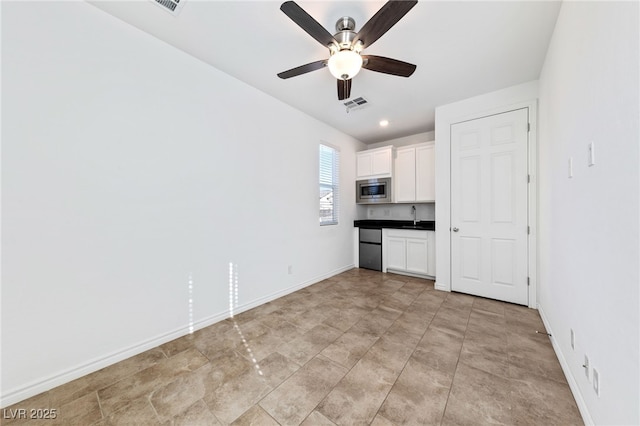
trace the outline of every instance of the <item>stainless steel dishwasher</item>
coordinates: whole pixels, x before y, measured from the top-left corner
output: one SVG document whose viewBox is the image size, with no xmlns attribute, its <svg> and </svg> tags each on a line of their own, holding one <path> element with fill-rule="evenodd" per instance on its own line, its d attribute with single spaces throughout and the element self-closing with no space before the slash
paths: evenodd
<svg viewBox="0 0 640 426">
<path fill-rule="evenodd" d="M 373 229 L 359 228 L 359 267 L 378 271 L 382 271 L 382 229 Z"/>
</svg>

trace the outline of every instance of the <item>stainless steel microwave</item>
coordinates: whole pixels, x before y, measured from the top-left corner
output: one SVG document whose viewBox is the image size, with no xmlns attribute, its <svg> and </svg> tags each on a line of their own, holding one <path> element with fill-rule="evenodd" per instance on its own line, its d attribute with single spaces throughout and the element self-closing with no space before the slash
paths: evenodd
<svg viewBox="0 0 640 426">
<path fill-rule="evenodd" d="M 388 203 L 392 203 L 392 183 L 391 178 L 372 178 L 374 179 L 358 180 L 356 183 L 356 203 L 359 204 Z"/>
</svg>

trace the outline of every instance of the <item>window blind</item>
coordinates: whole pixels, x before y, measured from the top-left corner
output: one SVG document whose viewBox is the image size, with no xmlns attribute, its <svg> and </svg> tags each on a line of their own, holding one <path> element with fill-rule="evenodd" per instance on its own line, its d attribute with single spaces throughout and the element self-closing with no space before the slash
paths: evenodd
<svg viewBox="0 0 640 426">
<path fill-rule="evenodd" d="M 320 225 L 331 225 L 338 224 L 339 210 L 339 151 L 331 146 L 320 144 L 319 147 L 319 213 Z"/>
</svg>

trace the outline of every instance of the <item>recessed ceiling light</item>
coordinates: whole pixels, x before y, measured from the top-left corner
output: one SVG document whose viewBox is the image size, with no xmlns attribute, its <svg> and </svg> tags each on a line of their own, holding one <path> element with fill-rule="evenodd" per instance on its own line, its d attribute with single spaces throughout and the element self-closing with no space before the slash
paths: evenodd
<svg viewBox="0 0 640 426">
<path fill-rule="evenodd" d="M 385 127 L 389 125 L 389 121 L 387 120 L 381 120 L 379 123 L 379 124 L 381 127 Z"/>
</svg>

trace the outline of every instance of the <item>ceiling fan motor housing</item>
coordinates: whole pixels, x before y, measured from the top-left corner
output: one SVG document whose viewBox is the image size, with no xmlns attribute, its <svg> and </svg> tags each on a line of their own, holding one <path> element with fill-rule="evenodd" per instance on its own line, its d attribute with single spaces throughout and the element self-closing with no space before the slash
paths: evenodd
<svg viewBox="0 0 640 426">
<path fill-rule="evenodd" d="M 352 18 L 348 16 L 344 16 L 337 21 L 335 27 L 338 32 L 346 30 L 353 31 L 355 28 L 355 20 Z"/>
<path fill-rule="evenodd" d="M 357 34 L 354 30 L 355 28 L 355 20 L 350 17 L 346 16 L 339 19 L 336 23 L 335 27 L 337 32 L 334 36 L 339 45 L 339 50 L 350 49 L 352 48 L 352 42 L 355 38 Z"/>
</svg>

